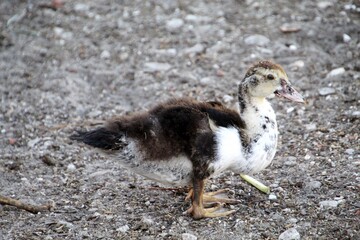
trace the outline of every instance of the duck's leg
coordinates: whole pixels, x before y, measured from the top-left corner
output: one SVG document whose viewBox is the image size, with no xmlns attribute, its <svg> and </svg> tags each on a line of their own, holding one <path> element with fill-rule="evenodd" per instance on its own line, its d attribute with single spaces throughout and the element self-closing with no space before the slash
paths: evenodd
<svg viewBox="0 0 360 240">
<path fill-rule="evenodd" d="M 220 202 L 216 202 L 214 207 L 209 208 L 205 208 L 203 204 L 204 200 L 204 191 L 205 181 L 202 179 L 198 179 L 194 176 L 192 194 L 191 198 L 192 202 L 192 203 L 191 207 L 187 210 L 187 213 L 191 214 L 194 219 L 199 219 L 207 217 L 219 217 L 226 216 L 236 211 L 232 210 L 223 212 L 215 212 L 220 209 L 222 205 Z"/>
<path fill-rule="evenodd" d="M 239 203 L 240 201 L 236 199 L 232 199 L 221 197 L 216 197 L 216 195 L 218 195 L 222 193 L 230 191 L 230 189 L 222 189 L 212 192 L 204 192 L 203 195 L 203 203 L 227 203 L 232 204 Z M 185 196 L 185 201 L 191 200 L 192 198 L 193 193 L 193 189 L 191 188 L 188 193 L 186 197 Z"/>
</svg>

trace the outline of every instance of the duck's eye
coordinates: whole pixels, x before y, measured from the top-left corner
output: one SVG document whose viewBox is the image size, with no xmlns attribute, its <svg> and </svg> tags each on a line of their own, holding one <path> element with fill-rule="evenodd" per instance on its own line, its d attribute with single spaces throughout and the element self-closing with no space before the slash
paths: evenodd
<svg viewBox="0 0 360 240">
<path fill-rule="evenodd" d="M 267 77 L 268 80 L 274 80 L 275 79 L 274 75 L 270 74 L 268 74 Z"/>
</svg>

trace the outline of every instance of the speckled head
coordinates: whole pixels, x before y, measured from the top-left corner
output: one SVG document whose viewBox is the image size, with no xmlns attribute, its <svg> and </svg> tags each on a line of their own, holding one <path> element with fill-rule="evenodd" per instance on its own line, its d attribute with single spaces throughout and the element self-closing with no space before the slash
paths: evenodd
<svg viewBox="0 0 360 240">
<path fill-rule="evenodd" d="M 246 72 L 245 78 L 246 78 L 257 73 L 258 72 L 262 73 L 262 75 L 267 72 L 274 72 L 278 73 L 279 77 L 281 77 L 287 80 L 289 80 L 288 79 L 287 75 L 284 69 L 278 64 L 274 63 L 270 61 L 265 60 L 256 63 L 248 69 L 247 74 Z M 273 80 L 270 75 L 268 79 L 269 80 Z"/>
<path fill-rule="evenodd" d="M 244 88 L 240 86 L 241 89 L 247 89 L 247 94 L 253 97 L 257 97 L 264 98 L 274 93 L 276 96 L 281 97 L 297 102 L 304 102 L 302 97 L 296 90 L 292 88 L 287 75 L 283 68 L 278 64 L 274 63 L 270 61 L 260 61 L 249 68 L 243 80 L 240 84 L 246 87 Z"/>
</svg>

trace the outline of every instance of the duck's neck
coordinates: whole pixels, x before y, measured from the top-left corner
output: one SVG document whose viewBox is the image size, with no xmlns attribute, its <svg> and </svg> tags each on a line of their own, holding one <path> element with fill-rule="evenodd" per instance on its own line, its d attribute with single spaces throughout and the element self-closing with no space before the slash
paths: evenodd
<svg viewBox="0 0 360 240">
<path fill-rule="evenodd" d="M 240 85 L 239 88 L 238 100 L 239 102 L 239 110 L 241 118 L 245 121 L 248 136 L 251 138 L 260 137 L 257 135 L 266 135 L 275 133 L 277 138 L 277 129 L 276 116 L 273 109 L 267 99 L 263 97 L 254 97 L 249 94 L 248 89 L 248 85 Z"/>
<path fill-rule="evenodd" d="M 246 132 L 250 142 L 244 152 L 245 156 L 253 166 L 249 168 L 252 173 L 260 171 L 269 165 L 275 154 L 277 144 L 278 132 L 275 113 L 269 102 L 265 98 L 251 97 L 245 94 L 239 94 L 239 109 L 241 118 L 246 122 Z"/>
</svg>

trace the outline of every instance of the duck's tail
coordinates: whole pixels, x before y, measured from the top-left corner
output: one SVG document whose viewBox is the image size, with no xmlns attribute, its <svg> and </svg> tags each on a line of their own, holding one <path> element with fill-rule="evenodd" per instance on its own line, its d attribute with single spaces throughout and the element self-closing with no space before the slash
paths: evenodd
<svg viewBox="0 0 360 240">
<path fill-rule="evenodd" d="M 70 139 L 73 140 L 79 141 L 94 147 L 103 149 L 108 150 L 117 150 L 121 149 L 124 145 L 124 134 L 121 132 L 117 132 L 111 131 L 104 127 L 102 127 L 97 129 L 89 131 L 78 131 L 74 134 L 70 136 Z"/>
</svg>

